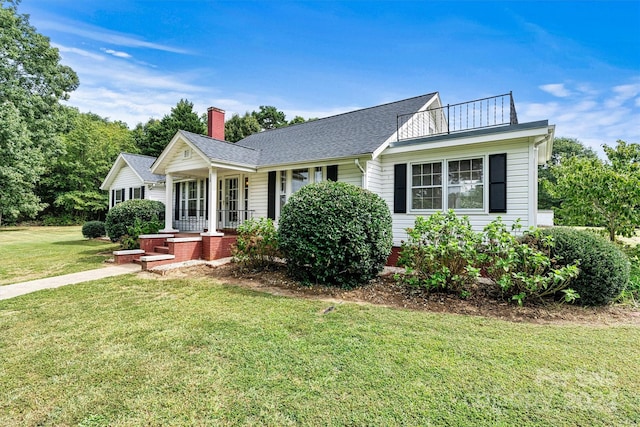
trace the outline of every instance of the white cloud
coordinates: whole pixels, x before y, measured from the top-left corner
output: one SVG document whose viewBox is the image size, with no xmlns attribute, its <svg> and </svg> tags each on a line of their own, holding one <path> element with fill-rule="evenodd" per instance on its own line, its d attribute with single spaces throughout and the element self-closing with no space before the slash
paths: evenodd
<svg viewBox="0 0 640 427">
<path fill-rule="evenodd" d="M 560 85 L 570 94 L 560 99 L 553 93 L 540 87 L 545 92 L 555 96 L 546 102 L 521 103 L 517 105 L 520 123 L 548 118 L 550 123 L 556 124 L 556 136 L 576 138 L 604 157 L 602 144 L 614 145 L 616 140 L 620 139 L 630 142 L 640 142 L 640 107 L 638 95 L 640 91 L 640 83 L 632 82 L 606 88 L 593 89 L 593 86 L 582 83 L 570 88 Z"/>
<path fill-rule="evenodd" d="M 547 85 L 543 85 L 539 86 L 540 89 L 557 97 L 561 97 L 561 98 L 570 96 L 571 93 L 565 88 L 564 84 L 545 84 Z"/>
<path fill-rule="evenodd" d="M 110 55 L 121 58 L 129 58 L 133 57 L 129 54 L 125 52 L 120 51 L 116 51 L 112 49 L 110 49 L 102 48 L 101 50 Z"/>
<path fill-rule="evenodd" d="M 65 53 L 78 55 L 95 60 L 102 61 L 105 59 L 104 56 L 87 51 L 82 49 L 71 47 L 63 46 L 55 43 L 51 43 L 51 45 L 59 50 L 65 57 Z"/>
<path fill-rule="evenodd" d="M 190 54 L 188 50 L 153 42 L 147 41 L 133 34 L 126 34 L 117 32 L 75 21 L 63 20 L 58 18 L 56 19 L 37 20 L 37 27 L 39 31 L 53 31 L 82 37 L 88 39 L 119 46 L 123 46 L 135 48 L 144 48 L 182 54 Z"/>
</svg>

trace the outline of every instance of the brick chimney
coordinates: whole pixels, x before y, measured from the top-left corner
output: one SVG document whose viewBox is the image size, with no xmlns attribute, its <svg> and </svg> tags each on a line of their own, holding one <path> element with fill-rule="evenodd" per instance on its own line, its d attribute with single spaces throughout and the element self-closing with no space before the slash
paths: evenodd
<svg viewBox="0 0 640 427">
<path fill-rule="evenodd" d="M 214 107 L 208 107 L 208 118 L 207 122 L 208 128 L 208 136 L 220 140 L 224 140 L 225 136 L 225 128 L 224 124 L 225 118 L 225 111 L 221 109 Z"/>
</svg>

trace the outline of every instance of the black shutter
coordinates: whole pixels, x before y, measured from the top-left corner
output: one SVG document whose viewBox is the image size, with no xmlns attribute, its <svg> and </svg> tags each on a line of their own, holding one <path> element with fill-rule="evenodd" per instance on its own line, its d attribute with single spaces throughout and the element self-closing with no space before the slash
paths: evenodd
<svg viewBox="0 0 640 427">
<path fill-rule="evenodd" d="M 337 182 L 338 180 L 338 165 L 329 165 L 331 166 L 327 166 L 327 180 Z"/>
<path fill-rule="evenodd" d="M 506 153 L 489 155 L 489 213 L 503 213 L 507 212 L 507 190 L 506 186 L 507 182 L 507 162 Z"/>
<path fill-rule="evenodd" d="M 111 206 L 112 208 L 115 204 L 115 191 L 113 188 L 111 191 Z"/>
<path fill-rule="evenodd" d="M 407 164 L 395 164 L 394 167 L 394 213 L 406 213 L 407 209 L 406 207 L 407 205 L 406 195 L 407 191 Z"/>
<path fill-rule="evenodd" d="M 175 202 L 174 211 L 175 209 L 174 218 L 176 220 L 178 220 L 180 216 L 180 183 L 175 183 Z"/>
<path fill-rule="evenodd" d="M 209 210 L 209 204 L 208 206 L 209 198 L 209 180 L 207 177 L 205 181 L 206 183 L 205 203 L 205 219 L 208 220 Z"/>
<path fill-rule="evenodd" d="M 268 174 L 268 208 L 267 217 L 271 219 L 275 220 L 276 204 L 276 171 L 270 171 Z"/>
<path fill-rule="evenodd" d="M 145 199 L 145 187 L 144 184 L 141 188 L 141 199 Z"/>
<path fill-rule="evenodd" d="M 133 188 L 129 187 L 129 199 L 130 201 L 133 197 Z"/>
</svg>

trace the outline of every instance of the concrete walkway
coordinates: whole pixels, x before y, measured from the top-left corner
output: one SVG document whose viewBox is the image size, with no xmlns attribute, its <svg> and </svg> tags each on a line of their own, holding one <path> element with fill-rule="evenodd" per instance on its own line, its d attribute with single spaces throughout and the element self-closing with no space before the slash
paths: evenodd
<svg viewBox="0 0 640 427">
<path fill-rule="evenodd" d="M 89 281 L 141 271 L 140 265 L 134 264 L 124 264 L 111 266 L 75 273 L 8 285 L 0 286 L 0 300 L 7 299 L 33 292 L 44 289 L 49 289 L 56 288 L 67 285 Z"/>
</svg>

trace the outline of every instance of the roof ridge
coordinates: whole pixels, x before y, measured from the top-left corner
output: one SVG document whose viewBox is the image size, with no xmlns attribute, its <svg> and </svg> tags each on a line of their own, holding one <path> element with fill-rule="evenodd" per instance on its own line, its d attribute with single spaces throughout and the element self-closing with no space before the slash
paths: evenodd
<svg viewBox="0 0 640 427">
<path fill-rule="evenodd" d="M 193 135 L 200 137 L 206 138 L 211 140 L 226 144 L 233 146 L 241 147 L 247 149 L 254 151 L 261 151 L 261 150 L 250 147 L 245 146 L 240 144 L 224 140 L 217 139 L 207 135 L 194 133 L 194 132 L 187 131 L 180 129 L 179 128 L 179 132 L 187 133 Z"/>
<path fill-rule="evenodd" d="M 152 159 L 156 159 L 157 157 L 142 154 L 123 152 L 122 152 L 119 154 L 126 155 L 139 157 L 143 157 Z"/>
</svg>

